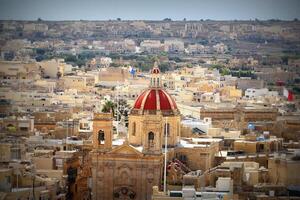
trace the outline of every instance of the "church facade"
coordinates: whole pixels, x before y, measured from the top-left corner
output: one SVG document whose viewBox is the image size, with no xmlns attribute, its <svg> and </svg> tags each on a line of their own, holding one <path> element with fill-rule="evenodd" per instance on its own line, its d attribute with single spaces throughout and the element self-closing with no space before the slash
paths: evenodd
<svg viewBox="0 0 300 200">
<path fill-rule="evenodd" d="M 125 199 L 151 199 L 152 187 L 155 185 L 160 185 L 162 176 L 163 158 L 163 154 L 142 153 L 141 148 L 136 148 L 132 146 L 126 141 L 121 145 L 113 147 L 111 142 L 112 134 L 112 118 L 111 114 L 102 113 L 98 114 L 94 113 L 94 133 L 93 144 L 94 148 L 91 153 L 92 167 L 92 199 L 98 200 Z"/>
<path fill-rule="evenodd" d="M 92 172 L 92 199 L 96 200 L 139 199 L 151 200 L 152 186 L 162 186 L 163 177 L 163 157 L 162 148 L 164 145 L 164 137 L 167 133 L 168 142 L 168 146 L 175 146 L 180 137 L 180 116 L 175 102 L 167 92 L 162 89 L 161 85 L 160 72 L 156 65 L 153 67 L 151 75 L 151 82 L 149 88 L 141 93 L 141 94 L 136 100 L 133 108 L 129 117 L 129 129 L 128 138 L 122 145 L 113 145 L 112 116 L 110 113 L 94 113 L 93 126 L 93 151 L 91 152 Z"/>
</svg>

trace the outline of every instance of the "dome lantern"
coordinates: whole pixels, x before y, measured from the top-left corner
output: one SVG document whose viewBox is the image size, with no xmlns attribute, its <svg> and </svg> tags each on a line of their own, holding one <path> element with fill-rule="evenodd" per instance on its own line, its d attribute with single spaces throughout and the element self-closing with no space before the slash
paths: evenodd
<svg viewBox="0 0 300 200">
<path fill-rule="evenodd" d="M 152 71 L 151 69 L 151 74 L 150 87 L 159 88 L 162 86 L 161 80 L 160 69 L 158 67 L 157 62 L 155 62 Z"/>
</svg>

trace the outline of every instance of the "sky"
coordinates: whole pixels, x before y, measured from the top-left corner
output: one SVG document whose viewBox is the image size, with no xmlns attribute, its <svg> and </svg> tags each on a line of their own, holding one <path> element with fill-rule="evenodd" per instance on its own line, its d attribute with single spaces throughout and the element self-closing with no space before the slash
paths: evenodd
<svg viewBox="0 0 300 200">
<path fill-rule="evenodd" d="M 272 19 L 291 20 L 295 18 L 300 19 L 300 0 L 105 0 L 17 0 L 0 0 L 0 20 L 35 20 L 39 18 L 46 20 L 106 20 L 120 18 L 123 20 L 161 20 L 165 18 L 170 18 L 173 20 L 181 20 L 185 18 L 188 20 L 212 19 L 210 20 L 247 20 L 256 18 L 262 20 Z"/>
</svg>

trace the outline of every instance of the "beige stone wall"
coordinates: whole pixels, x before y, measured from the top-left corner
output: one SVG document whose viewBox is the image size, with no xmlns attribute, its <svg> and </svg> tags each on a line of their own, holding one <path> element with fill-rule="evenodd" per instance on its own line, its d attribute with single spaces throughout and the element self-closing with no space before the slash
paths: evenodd
<svg viewBox="0 0 300 200">
<path fill-rule="evenodd" d="M 66 76 L 62 78 L 65 90 L 66 89 L 76 89 L 80 91 L 85 90 L 87 86 L 86 78 L 84 77 L 80 77 L 78 76 L 74 77 L 68 76 L 70 77 Z"/>
<path fill-rule="evenodd" d="M 248 179 L 247 184 L 253 186 L 259 183 L 259 172 L 257 170 L 253 170 L 253 171 L 246 172 L 249 173 L 249 181 Z"/>
<path fill-rule="evenodd" d="M 106 71 L 100 71 L 99 74 L 99 81 L 120 81 L 122 82 L 130 76 L 128 71 L 127 71 L 123 69 L 115 68 L 117 69 L 107 68 Z"/>
<path fill-rule="evenodd" d="M 256 146 L 256 142 L 244 141 L 234 141 L 234 150 L 237 151 L 243 151 L 247 153 L 256 153 L 257 151 Z"/>
<path fill-rule="evenodd" d="M 142 141 L 142 136 L 144 132 L 143 130 L 143 126 L 142 122 L 144 117 L 140 115 L 129 115 L 129 119 L 128 134 L 129 142 L 132 144 L 137 145 L 141 145 L 143 140 Z M 135 125 L 135 134 L 134 131 L 134 123 Z"/>
<path fill-rule="evenodd" d="M 50 158 L 44 157 L 32 157 L 32 160 L 35 165 L 36 169 L 39 169 L 46 170 L 46 169 L 50 170 L 54 169 L 54 161 L 53 157 L 48 157 Z"/>
<path fill-rule="evenodd" d="M 276 159 L 272 158 L 268 160 L 268 166 L 269 172 L 270 182 L 274 184 L 282 184 L 286 186 L 293 185 L 300 185 L 300 172 L 299 174 L 300 162 L 298 161 L 294 161 L 282 159 Z"/>
<path fill-rule="evenodd" d="M 0 144 L 0 161 L 3 162 L 7 162 L 11 160 L 11 144 L 7 143 L 2 143 L 4 144 Z"/>
<path fill-rule="evenodd" d="M 215 153 L 217 153 L 219 149 L 219 145 L 216 143 L 214 143 L 206 147 L 200 148 L 176 148 L 175 151 L 175 157 L 179 158 L 182 155 L 186 156 L 187 160 L 186 165 L 192 170 L 201 170 L 205 171 L 209 169 L 210 168 L 214 167 L 214 163 Z"/>
<path fill-rule="evenodd" d="M 192 138 L 190 137 L 195 137 L 195 134 L 192 133 L 192 128 L 184 126 L 181 126 L 181 137 Z"/>
</svg>

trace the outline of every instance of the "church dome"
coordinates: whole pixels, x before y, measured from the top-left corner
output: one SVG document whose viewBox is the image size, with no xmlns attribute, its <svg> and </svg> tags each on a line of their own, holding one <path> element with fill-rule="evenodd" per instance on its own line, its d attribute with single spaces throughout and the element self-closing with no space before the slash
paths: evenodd
<svg viewBox="0 0 300 200">
<path fill-rule="evenodd" d="M 162 87 L 162 85 L 160 75 L 160 71 L 155 62 L 155 65 L 151 71 L 151 75 L 150 84 L 149 88 L 143 91 L 138 97 L 135 102 L 132 110 L 131 111 L 132 114 L 137 113 L 143 114 L 146 113 L 151 114 L 155 114 L 158 112 L 156 111 L 161 111 L 164 115 L 168 115 L 178 113 L 177 105 L 176 104 L 174 100 Z"/>
<path fill-rule="evenodd" d="M 175 102 L 171 96 L 165 91 L 163 89 L 157 88 L 151 88 L 142 92 L 136 100 L 133 108 L 135 109 L 152 110 L 170 110 L 177 109 L 177 106 Z"/>
<path fill-rule="evenodd" d="M 143 114 L 146 110 L 150 115 L 151 113 L 155 114 L 157 110 L 158 111 L 167 112 L 171 112 L 170 114 L 177 110 L 177 106 L 174 100 L 167 92 L 160 88 L 149 88 L 141 93 L 136 100 L 134 104 L 133 111 L 136 110 L 140 110 Z"/>
</svg>

